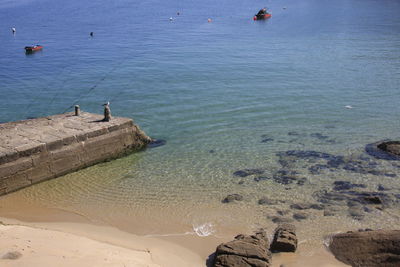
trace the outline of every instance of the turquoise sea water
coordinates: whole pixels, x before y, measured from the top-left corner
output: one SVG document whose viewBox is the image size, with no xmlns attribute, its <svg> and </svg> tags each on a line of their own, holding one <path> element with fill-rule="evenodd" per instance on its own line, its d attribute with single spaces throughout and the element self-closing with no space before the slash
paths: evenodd
<svg viewBox="0 0 400 267">
<path fill-rule="evenodd" d="M 209 1 L 68 1 L 22 0 L 0 2 L 0 38 L 3 42 L 0 54 L 0 89 L 3 102 L 0 106 L 0 121 L 4 122 L 70 111 L 73 104 L 79 104 L 84 111 L 102 113 L 101 104 L 110 100 L 113 115 L 131 117 L 149 136 L 167 140 L 166 145 L 86 169 L 18 192 L 3 198 L 3 206 L 17 198 L 41 205 L 81 214 L 91 219 L 143 234 L 186 233 L 205 225 L 218 234 L 229 228 L 245 229 L 272 223 L 270 219 L 277 209 L 290 210 L 290 204 L 301 202 L 314 203 L 316 191 L 331 190 L 333 181 L 342 180 L 365 184 L 368 191 L 376 191 L 379 183 L 389 188 L 391 194 L 399 193 L 398 182 L 400 171 L 396 163 L 373 159 L 380 174 L 367 174 L 340 168 L 312 174 L 308 168 L 323 161 L 298 159 L 290 170 L 307 179 L 304 185 L 278 183 L 271 178 L 282 168 L 277 153 L 292 150 L 325 152 L 351 160 L 365 157 L 364 148 L 366 144 L 385 139 L 399 139 L 400 84 L 400 1 L 361 0 Z M 323 216 L 321 211 L 309 210 L 309 218 L 298 223 L 305 233 L 310 222 L 319 227 L 318 234 L 353 226 L 379 227 L 383 217 L 389 228 L 400 222 L 398 208 L 392 207 L 382 211 L 375 210 L 362 220 L 356 220 L 348 214 L 346 203 L 342 203 L 335 217 Z M 268 179 L 255 182 L 255 175 L 242 178 L 232 175 L 236 170 L 260 168 Z M 269 6 L 273 17 L 267 21 L 253 21 L 252 17 L 262 6 Z M 244 201 L 222 205 L 221 200 L 230 193 L 242 194 Z M 263 196 L 287 202 L 269 206 L 258 205 L 257 201 Z M 23 47 L 35 44 L 44 45 L 43 51 L 26 56 Z M 147 222 L 146 227 L 136 227 L 139 222 Z M 17 27 L 16 35 L 11 34 L 11 27 Z"/>
</svg>

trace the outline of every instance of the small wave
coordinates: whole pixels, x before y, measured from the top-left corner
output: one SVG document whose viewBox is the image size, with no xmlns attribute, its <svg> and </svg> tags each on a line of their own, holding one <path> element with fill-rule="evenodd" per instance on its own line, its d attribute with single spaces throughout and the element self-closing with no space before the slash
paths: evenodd
<svg viewBox="0 0 400 267">
<path fill-rule="evenodd" d="M 214 226 L 212 223 L 208 222 L 209 223 L 206 223 L 198 225 L 193 225 L 193 229 L 195 233 L 199 236 L 203 237 L 211 235 L 215 232 Z"/>
</svg>

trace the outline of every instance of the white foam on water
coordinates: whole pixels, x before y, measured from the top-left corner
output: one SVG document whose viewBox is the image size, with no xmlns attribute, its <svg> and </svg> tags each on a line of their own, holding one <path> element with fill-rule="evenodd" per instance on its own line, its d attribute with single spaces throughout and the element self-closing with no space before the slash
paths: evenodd
<svg viewBox="0 0 400 267">
<path fill-rule="evenodd" d="M 203 237 L 211 235 L 215 232 L 214 226 L 212 223 L 208 222 L 206 223 L 197 225 L 193 224 L 193 229 L 195 233 L 199 236 Z"/>
</svg>

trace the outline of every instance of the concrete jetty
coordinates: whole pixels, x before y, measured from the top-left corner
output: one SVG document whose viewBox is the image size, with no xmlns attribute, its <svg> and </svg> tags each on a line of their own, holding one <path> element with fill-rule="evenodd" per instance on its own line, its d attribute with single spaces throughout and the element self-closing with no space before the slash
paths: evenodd
<svg viewBox="0 0 400 267">
<path fill-rule="evenodd" d="M 68 113 L 46 117 L 0 124 L 0 195 L 8 193 L 30 185 L 66 174 L 97 163 L 116 158 L 131 152 L 144 148 L 151 140 L 130 118 L 113 117 L 110 121 L 103 121 L 103 115 L 81 112 L 77 116 L 72 113 Z"/>
</svg>

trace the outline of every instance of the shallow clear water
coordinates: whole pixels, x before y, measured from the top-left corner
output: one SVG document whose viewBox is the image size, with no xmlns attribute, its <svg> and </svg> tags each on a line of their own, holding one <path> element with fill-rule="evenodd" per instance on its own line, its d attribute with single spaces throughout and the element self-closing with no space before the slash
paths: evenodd
<svg viewBox="0 0 400 267">
<path fill-rule="evenodd" d="M 400 86 L 400 1 L 356 0 L 323 1 L 319 0 L 293 1 L 180 1 L 95 1 L 88 3 L 74 0 L 68 1 L 25 0 L 17 3 L 10 1 L 0 2 L 0 35 L 3 45 L 0 55 L 0 89 L 3 101 L 0 107 L 0 121 L 9 121 L 63 112 L 78 103 L 84 111 L 101 112 L 103 101 L 110 101 L 113 115 L 132 117 L 150 136 L 167 140 L 167 145 L 142 152 L 111 162 L 98 165 L 18 192 L 2 199 L 3 205 L 12 205 L 12 199 L 19 198 L 39 205 L 58 208 L 84 215 L 89 218 L 141 234 L 184 233 L 211 222 L 217 235 L 232 229 L 247 229 L 272 224 L 270 216 L 276 215 L 276 210 L 288 210 L 292 203 L 316 203 L 315 191 L 332 190 L 333 181 L 342 180 L 365 184 L 365 191 L 376 191 L 379 184 L 390 188 L 389 194 L 399 194 L 398 177 L 388 177 L 383 174 L 400 174 L 399 163 L 373 159 L 364 154 L 365 145 L 379 140 L 399 138 Z M 296 159 L 295 165 L 284 169 L 297 172 L 296 177 L 307 179 L 303 185 L 277 183 L 272 177 L 283 168 L 276 153 L 290 150 L 312 150 L 356 160 L 366 157 L 377 164 L 378 175 L 345 170 L 341 167 L 312 174 L 309 167 L 327 162 L 320 159 Z M 360 221 L 349 216 L 346 202 L 340 202 L 335 217 L 323 216 L 323 211 L 307 210 L 309 218 L 298 223 L 304 234 L 318 235 L 351 227 L 382 227 L 382 218 L 388 228 L 400 223 L 398 206 L 394 205 L 382 211 L 373 209 Z M 241 178 L 233 176 L 233 172 L 247 168 L 262 168 L 269 179 L 255 182 L 256 175 Z M 251 16 L 266 4 L 274 14 L 269 21 L 254 22 Z M 232 193 L 242 194 L 244 201 L 224 205 L 220 200 Z M 26 56 L 22 47 L 38 43 L 44 45 L 43 51 Z M 258 205 L 257 201 L 263 196 L 287 201 L 276 205 Z M 17 27 L 17 32 L 13 36 L 9 27 Z M 295 210 L 284 217 L 291 217 Z"/>
</svg>

